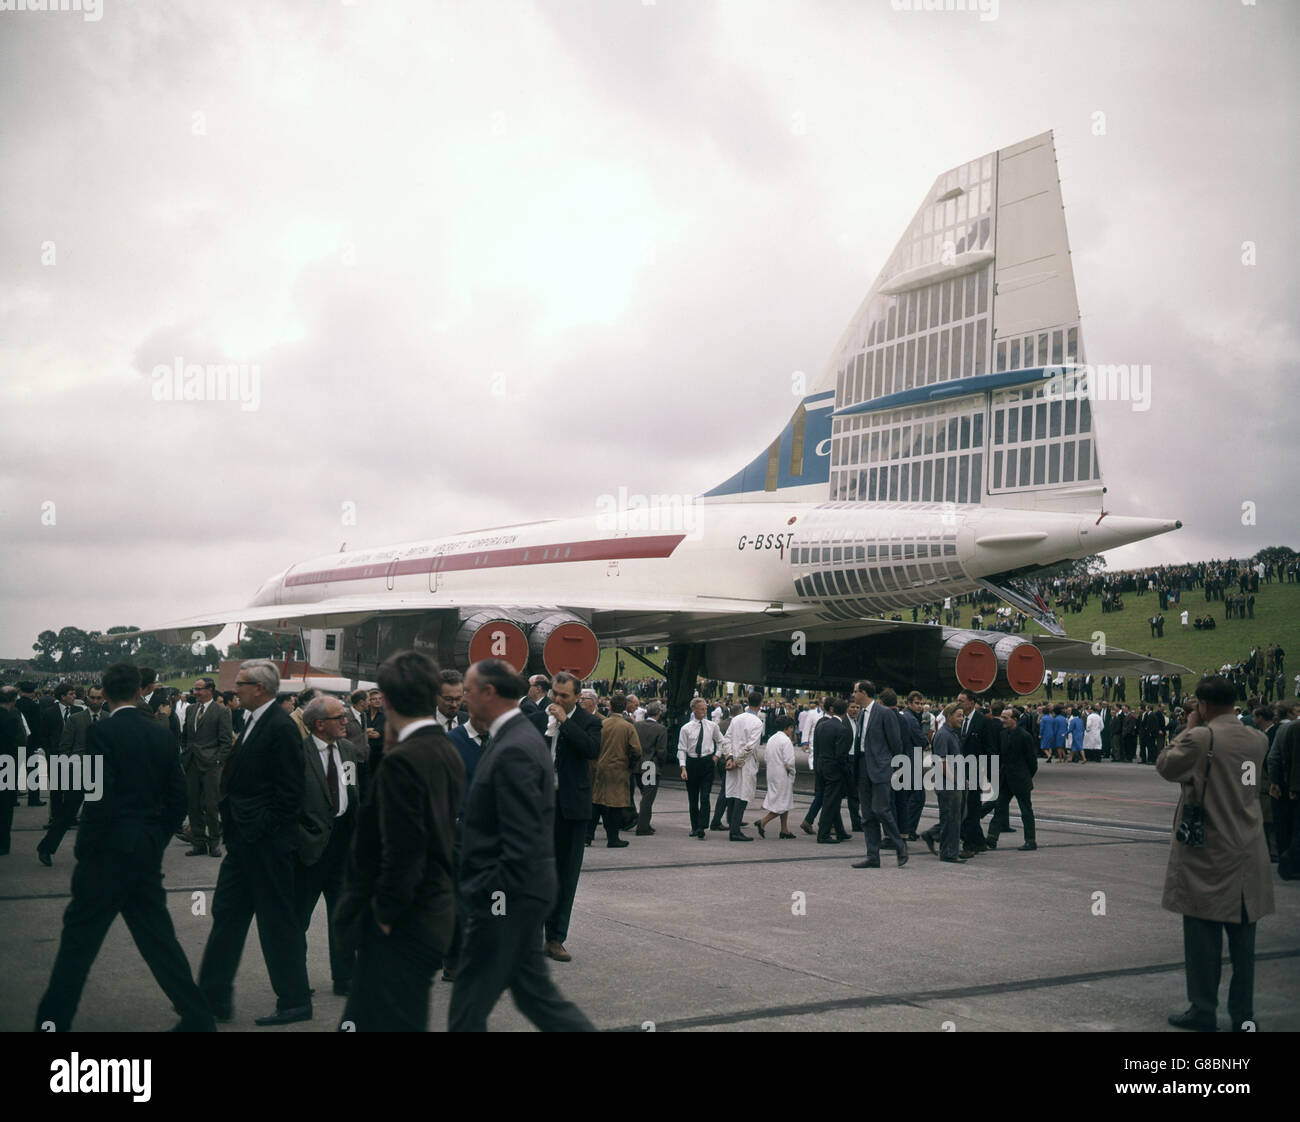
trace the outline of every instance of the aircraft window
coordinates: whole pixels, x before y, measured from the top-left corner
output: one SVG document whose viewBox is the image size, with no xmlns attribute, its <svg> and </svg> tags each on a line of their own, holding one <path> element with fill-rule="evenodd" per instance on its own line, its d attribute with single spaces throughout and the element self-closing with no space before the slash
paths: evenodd
<svg viewBox="0 0 1300 1122">
<path fill-rule="evenodd" d="M 1020 355 L 1020 339 L 1014 339 L 1010 341 L 1010 367 L 1012 370 L 1021 368 Z"/>
<path fill-rule="evenodd" d="M 957 502 L 957 456 L 948 456 L 945 476 L 945 501 L 952 502 Z"/>
<path fill-rule="evenodd" d="M 1060 365 L 1063 361 L 1063 351 L 1062 347 L 1063 335 L 1062 331 L 1058 329 L 1052 332 L 1052 365 Z"/>
<path fill-rule="evenodd" d="M 979 502 L 982 494 L 983 470 L 983 457 L 980 451 L 972 456 L 971 484 L 970 493 L 970 502 L 975 503 Z"/>
<path fill-rule="evenodd" d="M 949 281 L 941 283 L 941 301 L 940 324 L 947 324 L 951 319 L 951 305 L 952 283 Z"/>
<path fill-rule="evenodd" d="M 895 336 L 896 324 L 896 307 L 892 302 L 888 309 L 886 320 L 886 340 L 893 340 Z"/>
<path fill-rule="evenodd" d="M 1066 351 L 1067 357 L 1066 361 L 1070 363 L 1074 363 L 1078 361 L 1078 331 L 1077 327 L 1069 327 L 1067 335 L 1067 342 Z"/>
<path fill-rule="evenodd" d="M 1076 443 L 1068 440 L 1063 447 L 1063 461 L 1062 482 L 1069 483 L 1074 481 Z"/>
<path fill-rule="evenodd" d="M 1060 482 L 1059 471 L 1059 444 L 1049 444 L 1047 447 L 1048 459 L 1048 481 L 1051 485 Z"/>
<path fill-rule="evenodd" d="M 1026 487 L 1030 486 L 1031 472 L 1031 464 L 1032 450 L 1027 447 L 1020 449 L 1019 475 L 1019 486 Z"/>
<path fill-rule="evenodd" d="M 971 441 L 971 420 L 969 416 L 964 416 L 960 418 L 960 430 L 959 447 L 962 449 L 969 449 Z"/>
<path fill-rule="evenodd" d="M 917 292 L 913 290 L 907 293 L 906 300 L 906 325 L 905 334 L 910 334 L 914 333 L 916 324 L 917 302 Z"/>
<path fill-rule="evenodd" d="M 976 448 L 982 448 L 984 443 L 984 414 L 980 412 L 975 414 L 972 420 L 972 446 Z"/>
<path fill-rule="evenodd" d="M 996 346 L 996 371 L 1000 373 L 1008 370 L 1008 363 L 1007 346 L 1005 341 L 999 341 Z"/>
<path fill-rule="evenodd" d="M 944 556 L 949 557 L 956 557 L 956 544 L 952 542 L 946 542 L 944 545 Z"/>
<path fill-rule="evenodd" d="M 1034 429 L 1036 438 L 1040 440 L 1046 438 L 1048 434 L 1047 423 L 1047 407 L 1046 403 L 1039 403 L 1034 406 L 1035 412 L 1035 422 Z"/>
<path fill-rule="evenodd" d="M 1014 407 L 1005 411 L 1007 426 L 1006 443 L 1013 444 L 1018 442 L 1018 418 L 1019 410 Z M 997 429 L 1000 434 L 1003 413 L 999 412 L 996 416 Z"/>
<path fill-rule="evenodd" d="M 1058 438 L 1061 436 L 1062 424 L 1062 402 L 1058 401 L 1054 401 L 1050 403 L 1049 411 L 1050 425 L 1049 434 L 1051 438 Z"/>
<path fill-rule="evenodd" d="M 1079 430 L 1080 434 L 1091 432 L 1091 407 L 1088 398 L 1083 398 L 1080 402 L 1080 411 Z"/>
<path fill-rule="evenodd" d="M 1016 486 L 1016 476 L 1017 454 L 1013 451 L 1007 454 L 1006 461 L 1006 475 L 1004 487 L 1013 488 Z"/>
<path fill-rule="evenodd" d="M 1093 477 L 1095 473 L 1089 471 L 1092 464 L 1092 442 L 1087 439 L 1079 440 L 1078 465 L 1078 476 L 1080 481 Z"/>
<path fill-rule="evenodd" d="M 964 455 L 959 458 L 959 484 L 957 501 L 964 504 L 968 501 L 969 467 L 969 457 Z"/>
<path fill-rule="evenodd" d="M 923 480 L 921 494 L 921 501 L 927 502 L 931 501 L 932 489 L 932 469 L 933 461 L 928 459 L 923 463 Z"/>
<path fill-rule="evenodd" d="M 928 329 L 928 317 L 929 309 L 930 287 L 928 287 L 917 290 L 917 301 L 918 305 L 917 326 L 919 330 L 923 332 Z"/>
<path fill-rule="evenodd" d="M 1046 470 L 1046 445 L 1040 444 L 1033 448 L 1034 456 L 1033 478 L 1035 487 L 1045 484 Z"/>
<path fill-rule="evenodd" d="M 993 473 L 992 486 L 999 489 L 1002 485 L 1003 457 L 1004 455 L 1002 451 L 995 451 L 993 455 Z"/>
<path fill-rule="evenodd" d="M 1077 418 L 1078 404 L 1075 400 L 1067 400 L 1064 404 L 1064 435 L 1071 436 L 1075 434 Z"/>
<path fill-rule="evenodd" d="M 972 317 L 976 311 L 976 291 L 977 281 L 974 273 L 968 273 L 964 279 L 964 317 Z"/>
<path fill-rule="evenodd" d="M 900 467 L 899 499 L 904 502 L 908 501 L 908 497 L 910 488 L 910 464 L 905 462 Z"/>
<path fill-rule="evenodd" d="M 958 418 L 954 417 L 948 420 L 947 431 L 947 451 L 956 451 L 958 447 L 959 421 Z"/>
<path fill-rule="evenodd" d="M 909 339 L 906 344 L 904 367 L 904 389 L 911 389 L 917 384 L 915 363 L 916 355 L 916 339 Z"/>
<path fill-rule="evenodd" d="M 920 501 L 921 495 L 921 467 L 919 463 L 915 463 L 912 467 L 910 493 L 910 501 L 915 502 Z"/>
</svg>

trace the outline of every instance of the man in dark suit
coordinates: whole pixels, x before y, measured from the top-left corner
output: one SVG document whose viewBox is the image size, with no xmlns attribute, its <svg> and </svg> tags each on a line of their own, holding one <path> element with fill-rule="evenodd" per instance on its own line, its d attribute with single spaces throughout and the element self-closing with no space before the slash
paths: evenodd
<svg viewBox="0 0 1300 1122">
<path fill-rule="evenodd" d="M 1038 756 L 1037 746 L 1028 731 L 1019 725 L 1017 709 L 1009 706 L 1002 709 L 1000 716 L 999 767 L 996 804 L 986 842 L 988 849 L 996 849 L 998 836 L 1005 831 L 1009 816 L 1010 799 L 1015 796 L 1021 815 L 1025 840 L 1020 849 L 1026 851 L 1036 850 L 1036 832 L 1030 794 L 1033 788 L 1033 777 L 1036 773 Z"/>
<path fill-rule="evenodd" d="M 545 710 L 528 718 L 541 733 L 552 760 L 556 809 L 548 829 L 553 829 L 553 850 L 557 883 L 553 909 L 545 921 L 545 954 L 558 961 L 567 962 L 572 957 L 565 947 L 574 899 L 584 857 L 586 829 L 592 814 L 590 761 L 595 761 L 600 755 L 602 720 L 577 705 L 581 681 L 572 674 L 562 671 L 555 675 L 552 684 L 552 700 Z"/>
<path fill-rule="evenodd" d="M 522 712 L 531 718 L 534 714 L 542 712 L 549 703 L 548 696 L 550 689 L 550 681 L 544 674 L 534 674 L 529 679 L 528 695 L 521 699 L 520 706 Z"/>
<path fill-rule="evenodd" d="M 448 738 L 460 754 L 465 770 L 466 790 L 471 783 L 480 758 L 490 743 L 490 738 L 486 725 L 480 728 L 472 718 L 464 724 L 457 726 Z M 455 981 L 459 956 L 463 938 L 464 918 L 458 908 L 451 944 L 444 957 L 443 980 L 449 982 Z M 454 868 L 459 869 L 463 811 L 463 803 L 458 811 L 454 852 Z"/>
<path fill-rule="evenodd" d="M 175 936 L 162 885 L 161 862 L 166 845 L 185 812 L 185 787 L 170 734 L 133 705 L 139 690 L 139 673 L 134 666 L 118 663 L 104 671 L 103 686 L 112 712 L 109 718 L 92 726 L 87 738 L 89 753 L 102 761 L 102 798 L 85 803 L 75 849 L 77 864 L 71 880 L 71 900 L 64 914 L 62 936 L 49 983 L 36 1012 L 36 1030 L 69 1031 L 89 970 L 114 919 L 120 912 L 146 964 L 181 1016 L 180 1030 L 214 1031 L 213 1017 L 191 975 L 189 963 Z"/>
<path fill-rule="evenodd" d="M 486 1031 L 488 1016 L 504 990 L 508 988 L 519 1010 L 543 1031 L 595 1031 L 586 1017 L 560 994 L 548 974 L 537 930 L 551 913 L 557 887 L 555 852 L 545 843 L 552 839 L 556 796 L 555 767 L 545 740 L 518 707 L 526 688 L 523 678 L 502 660 L 490 659 L 472 665 L 466 680 L 466 695 L 473 719 L 489 726 L 490 746 L 481 759 L 466 799 L 458 898 L 467 915 L 464 945 L 451 1002 L 450 1031 Z M 562 690 L 576 701 L 577 683 L 570 675 L 555 675 L 556 698 Z M 573 719 L 569 709 L 557 716 L 551 711 L 561 728 Z"/>
<path fill-rule="evenodd" d="M 84 759 L 87 749 L 87 738 L 90 727 L 109 714 L 104 708 L 104 695 L 101 687 L 93 686 L 87 692 L 88 708 L 76 709 L 65 723 L 58 744 L 58 754 L 64 756 L 78 755 Z M 52 858 L 67 831 L 72 828 L 82 807 L 85 794 L 83 790 L 65 791 L 57 807 L 51 794 L 51 823 L 38 848 L 38 858 L 43 865 L 52 866 Z"/>
<path fill-rule="evenodd" d="M 338 937 L 345 950 L 356 947 L 355 973 L 341 1025 L 359 1031 L 426 1031 L 433 975 L 450 944 L 454 923 L 454 826 L 464 795 L 464 763 L 436 720 L 439 679 L 438 664 L 422 652 L 402 651 L 388 658 L 377 670 L 390 741 L 360 811 L 336 921 Z"/>
<path fill-rule="evenodd" d="M 276 699 L 280 676 L 274 663 L 266 659 L 242 662 L 234 684 L 248 716 L 244 728 L 223 768 L 220 787 L 220 811 L 227 852 L 221 866 L 212 904 L 212 927 L 200 967 L 199 985 L 219 1021 L 233 1018 L 233 985 L 251 920 L 256 915 L 259 939 L 277 1002 L 276 1013 L 254 1019 L 257 1025 L 276 1025 L 311 1019 L 312 1011 L 305 959 L 305 938 L 294 907 L 294 859 L 299 841 L 299 819 L 304 801 L 305 773 L 303 746 L 297 725 Z"/>
<path fill-rule="evenodd" d="M 40 741 L 47 757 L 47 777 L 55 775 L 55 757 L 60 754 L 60 747 L 64 730 L 78 710 L 76 704 L 75 688 L 70 682 L 61 682 L 55 689 L 55 704 L 48 706 L 41 711 L 41 724 Z M 50 825 L 62 819 L 66 793 L 50 785 Z"/>
<path fill-rule="evenodd" d="M 835 844 L 848 838 L 840 814 L 840 808 L 845 792 L 853 734 L 846 722 L 848 702 L 837 697 L 830 704 L 831 713 L 820 720 L 814 730 L 813 749 L 814 767 L 823 784 L 823 803 L 818 824 L 817 840 L 819 844 Z"/>
<path fill-rule="evenodd" d="M 222 702 L 231 714 L 232 736 L 237 737 L 242 731 L 247 715 L 240 704 L 238 697 L 234 690 L 222 692 L 221 698 Z"/>
<path fill-rule="evenodd" d="M 231 711 L 216 699 L 214 679 L 198 678 L 194 686 L 195 701 L 187 709 L 181 735 L 181 762 L 186 778 L 192 846 L 186 856 L 208 855 L 221 857 L 219 812 L 218 808 L 220 777 L 233 741 Z"/>
<path fill-rule="evenodd" d="M 6 686 L 0 689 L 0 756 L 8 759 L 16 777 L 19 762 L 18 749 L 25 744 L 26 734 L 18 707 L 20 699 L 18 688 Z M 10 851 L 13 813 L 18 800 L 17 784 L 0 784 L 0 856 L 8 855 Z"/>
<path fill-rule="evenodd" d="M 358 803 L 356 750 L 353 744 L 339 734 L 346 727 L 347 715 L 343 701 L 319 693 L 303 710 L 303 721 L 311 733 L 303 742 L 305 765 L 303 809 L 299 819 L 299 845 L 294 868 L 295 908 L 305 937 L 320 895 L 325 895 L 331 975 L 335 995 L 347 995 L 352 979 L 352 956 L 344 953 L 336 936 L 334 919 L 343 884 L 344 871 Z"/>
<path fill-rule="evenodd" d="M 975 787 L 968 791 L 965 799 L 962 825 L 963 857 L 968 858 L 984 851 L 987 847 L 981 823 L 982 806 L 978 776 L 988 774 L 991 759 L 999 754 L 999 740 L 992 719 L 976 706 L 974 695 L 963 690 L 956 699 L 964 714 L 959 734 L 963 756 L 975 758 Z"/>
<path fill-rule="evenodd" d="M 908 862 L 907 842 L 899 832 L 894 813 L 890 781 L 894 759 L 902 755 L 902 732 L 897 714 L 893 707 L 897 700 L 894 690 L 887 691 L 888 697 L 877 700 L 874 683 L 865 680 L 855 683 L 854 698 L 862 708 L 862 761 L 860 767 L 859 801 L 867 850 L 866 860 L 852 864 L 854 868 L 880 868 L 881 827 L 896 849 L 899 868 Z"/>
<path fill-rule="evenodd" d="M 25 723 L 25 739 L 19 741 L 20 746 L 25 744 L 29 759 L 37 748 L 43 747 L 41 740 L 41 706 L 34 682 L 23 681 L 18 684 L 19 695 L 15 709 L 21 724 Z M 33 788 L 28 792 L 28 806 L 44 806 L 44 800 L 39 799 L 39 792 Z"/>
</svg>

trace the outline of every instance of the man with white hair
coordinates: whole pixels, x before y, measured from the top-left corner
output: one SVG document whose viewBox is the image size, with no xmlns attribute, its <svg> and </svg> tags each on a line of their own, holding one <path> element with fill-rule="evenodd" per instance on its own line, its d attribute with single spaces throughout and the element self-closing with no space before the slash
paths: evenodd
<svg viewBox="0 0 1300 1122">
<path fill-rule="evenodd" d="M 293 719 L 276 701 L 280 678 L 274 662 L 265 659 L 241 662 L 234 686 L 248 717 L 222 769 L 219 804 L 227 852 L 219 873 L 212 904 L 212 925 L 197 982 L 218 1022 L 233 1020 L 233 985 L 251 920 L 256 916 L 259 938 L 277 1003 L 276 1013 L 254 1019 L 257 1025 L 280 1025 L 313 1018 L 306 964 L 306 941 L 294 907 L 294 860 L 299 841 L 299 817 L 303 808 L 305 781 L 303 740 Z"/>
</svg>

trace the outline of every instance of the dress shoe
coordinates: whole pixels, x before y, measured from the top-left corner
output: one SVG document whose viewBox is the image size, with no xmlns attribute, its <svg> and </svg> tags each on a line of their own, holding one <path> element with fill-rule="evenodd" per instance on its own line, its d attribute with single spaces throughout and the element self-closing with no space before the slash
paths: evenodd
<svg viewBox="0 0 1300 1122">
<path fill-rule="evenodd" d="M 1168 1022 L 1173 1027 L 1203 1032 L 1213 1032 L 1217 1031 L 1216 1019 L 1213 1014 L 1207 1014 L 1197 1011 L 1195 1007 L 1191 1007 L 1183 1013 L 1169 1015 Z"/>
<path fill-rule="evenodd" d="M 706 840 L 706 833 L 702 830 L 693 831 L 691 836 L 701 840 Z"/>
<path fill-rule="evenodd" d="M 608 840 L 607 843 L 606 848 L 621 848 L 626 847 L 630 844 L 628 841 L 620 839 Z"/>
<path fill-rule="evenodd" d="M 185 852 L 185 856 L 194 856 L 207 855 L 208 850 L 206 844 L 198 843 L 193 847 Z"/>
<path fill-rule="evenodd" d="M 278 1010 L 272 1014 L 254 1019 L 254 1024 L 260 1026 L 271 1026 L 288 1024 L 311 1020 L 313 1016 L 312 1005 L 307 1005 Z"/>
<path fill-rule="evenodd" d="M 731 833 L 728 840 L 735 842 L 739 841 L 746 842 L 754 840 L 752 836 L 737 832 L 739 833 Z"/>
<path fill-rule="evenodd" d="M 726 825 L 720 824 L 712 824 L 708 827 L 710 831 L 726 831 L 729 829 Z"/>
<path fill-rule="evenodd" d="M 761 822 L 757 821 L 753 824 L 753 826 L 761 837 L 765 839 L 766 835 L 765 830 Z"/>
<path fill-rule="evenodd" d="M 941 862 L 950 863 L 966 863 L 966 858 L 960 856 L 956 857 L 940 857 Z"/>
<path fill-rule="evenodd" d="M 450 983 L 454 983 L 457 975 L 457 969 L 452 969 L 444 968 L 442 972 L 442 981 Z"/>
<path fill-rule="evenodd" d="M 1035 851 L 1037 848 L 1036 842 L 1032 841 L 1028 841 L 1017 849 L 1020 851 Z"/>
<path fill-rule="evenodd" d="M 841 839 L 837 837 L 819 838 L 817 840 L 817 844 L 840 844 Z"/>
<path fill-rule="evenodd" d="M 936 853 L 936 846 L 933 838 L 928 832 L 920 837 L 924 841 L 932 855 Z"/>
<path fill-rule="evenodd" d="M 38 859 L 43 866 L 50 867 L 52 866 L 52 860 L 50 855 L 42 849 L 38 848 L 37 853 Z"/>
<path fill-rule="evenodd" d="M 840 833 L 836 835 L 836 839 L 841 842 L 847 842 L 851 840 L 851 833 Z"/>
<path fill-rule="evenodd" d="M 881 866 L 879 859 L 865 859 L 865 860 L 853 863 L 851 867 L 858 869 L 880 868 Z"/>
<path fill-rule="evenodd" d="M 234 1018 L 233 1007 L 229 1005 L 225 1006 L 219 1006 L 209 1003 L 215 1021 L 222 1024 L 233 1022 Z"/>
<path fill-rule="evenodd" d="M 554 960 L 562 962 L 568 962 L 572 960 L 572 956 L 565 948 L 560 941 L 547 941 L 544 949 L 547 956 Z"/>
<path fill-rule="evenodd" d="M 990 850 L 997 850 L 997 843 L 995 839 L 989 838 L 986 844 L 986 848 Z"/>
<path fill-rule="evenodd" d="M 1003 827 L 1001 832 L 1005 834 L 1014 834 L 1018 832 L 1015 828 L 1008 826 Z"/>
<path fill-rule="evenodd" d="M 182 829 L 174 832 L 174 837 L 187 843 L 193 844 L 193 840 L 192 836 L 188 830 Z"/>
<path fill-rule="evenodd" d="M 224 852 L 220 844 L 213 842 L 208 851 L 209 856 L 216 858 L 220 858 L 224 856 Z"/>
<path fill-rule="evenodd" d="M 779 839 L 797 840 L 797 836 L 793 833 L 783 832 L 779 832 Z"/>
<path fill-rule="evenodd" d="M 345 997 L 350 995 L 350 982 L 334 982 L 333 987 L 333 993 L 338 996 L 343 996 Z"/>
<path fill-rule="evenodd" d="M 810 823 L 806 820 L 800 822 L 800 827 L 805 834 L 813 834 L 813 829 Z"/>
<path fill-rule="evenodd" d="M 649 836 L 654 833 L 654 829 L 649 829 L 643 830 L 639 829 L 635 831 L 635 836 Z"/>
<path fill-rule="evenodd" d="M 910 855 L 905 847 L 898 852 L 897 861 L 898 867 L 903 867 L 908 861 Z"/>
<path fill-rule="evenodd" d="M 962 860 L 968 860 L 972 858 L 976 855 L 975 850 L 966 849 L 961 850 L 959 855 Z"/>
</svg>

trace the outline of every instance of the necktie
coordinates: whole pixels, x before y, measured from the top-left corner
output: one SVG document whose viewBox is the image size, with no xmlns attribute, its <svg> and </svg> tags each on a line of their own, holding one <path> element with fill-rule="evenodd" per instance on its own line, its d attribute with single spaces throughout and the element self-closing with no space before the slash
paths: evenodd
<svg viewBox="0 0 1300 1122">
<path fill-rule="evenodd" d="M 484 732 L 480 738 L 480 747 L 481 751 L 485 752 L 489 746 L 491 738 L 489 733 Z"/>
<path fill-rule="evenodd" d="M 704 726 L 703 721 L 701 721 L 699 734 L 696 745 L 695 752 L 695 758 L 701 758 L 702 754 L 702 748 L 704 737 Z"/>
<path fill-rule="evenodd" d="M 338 786 L 338 771 L 335 761 L 334 749 L 331 744 L 328 752 L 327 785 L 329 790 L 332 812 L 337 816 L 340 808 Z"/>
</svg>

